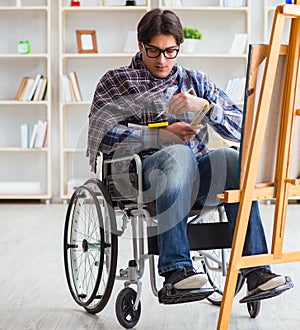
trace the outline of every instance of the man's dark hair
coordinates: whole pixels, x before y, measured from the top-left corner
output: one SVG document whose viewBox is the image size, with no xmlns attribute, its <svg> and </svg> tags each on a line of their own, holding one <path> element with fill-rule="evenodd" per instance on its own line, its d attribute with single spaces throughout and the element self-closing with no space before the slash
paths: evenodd
<svg viewBox="0 0 300 330">
<path fill-rule="evenodd" d="M 145 43 L 150 43 L 152 38 L 155 36 L 163 34 L 166 35 L 172 35 L 175 37 L 177 45 L 179 45 L 184 41 L 183 30 L 182 25 L 179 18 L 173 11 L 169 10 L 162 10 L 158 8 L 155 8 L 145 14 L 138 24 L 137 31 L 138 29 L 138 41 Z"/>
</svg>

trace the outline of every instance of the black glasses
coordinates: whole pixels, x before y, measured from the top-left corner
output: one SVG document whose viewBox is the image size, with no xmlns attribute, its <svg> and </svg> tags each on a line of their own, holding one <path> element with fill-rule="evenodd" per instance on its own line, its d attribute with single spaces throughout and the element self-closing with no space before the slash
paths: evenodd
<svg viewBox="0 0 300 330">
<path fill-rule="evenodd" d="M 159 48 L 153 46 L 147 47 L 142 43 L 143 48 L 145 49 L 146 53 L 149 58 L 158 58 L 163 52 L 164 57 L 168 59 L 173 59 L 177 57 L 179 50 L 179 48 L 170 47 L 163 50 Z"/>
</svg>

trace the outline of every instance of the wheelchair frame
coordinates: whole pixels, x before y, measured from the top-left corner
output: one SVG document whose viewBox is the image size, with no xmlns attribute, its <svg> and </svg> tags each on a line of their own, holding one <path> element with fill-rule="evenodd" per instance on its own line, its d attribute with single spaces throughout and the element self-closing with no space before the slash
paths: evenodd
<svg viewBox="0 0 300 330">
<path fill-rule="evenodd" d="M 73 299 L 89 313 L 96 314 L 103 310 L 109 300 L 113 287 L 115 279 L 124 281 L 124 287 L 117 296 L 115 307 L 118 320 L 121 325 L 126 328 L 132 328 L 138 323 L 141 312 L 141 303 L 142 279 L 145 268 L 145 261 L 149 260 L 150 283 L 153 294 L 158 297 L 155 267 L 155 257 L 158 253 L 156 239 L 156 221 L 150 206 L 144 203 L 142 177 L 142 161 L 138 153 L 131 156 L 104 159 L 102 166 L 102 180 L 94 178 L 88 180 L 81 186 L 76 189 L 70 200 L 66 216 L 64 232 L 64 261 L 67 283 Z M 171 304 L 199 300 L 207 298 L 212 304 L 221 305 L 223 290 L 227 269 L 226 249 L 231 247 L 230 233 L 226 219 L 223 205 L 218 206 L 218 222 L 203 222 L 213 210 L 196 209 L 191 211 L 188 226 L 188 234 L 189 240 L 193 263 L 199 265 L 208 276 L 210 287 L 197 290 L 173 290 L 168 291 L 169 300 L 163 302 Z M 118 247 L 118 237 L 123 235 L 129 222 L 132 229 L 133 258 L 128 261 L 128 268 L 118 270 L 120 274 L 116 274 Z M 136 173 L 123 175 L 111 175 L 111 166 L 117 162 L 134 161 L 136 168 Z M 252 318 L 256 317 L 260 310 L 260 301 L 247 302 L 248 312 Z M 244 280 L 240 273 L 236 289 L 236 294 L 242 288 Z M 119 194 L 119 189 L 124 190 L 124 181 L 131 184 L 128 191 L 125 185 L 126 194 Z M 122 212 L 121 225 L 119 229 L 116 214 Z M 130 285 L 137 285 L 137 290 L 132 289 Z M 148 249 L 145 253 L 145 241 L 148 245 Z M 215 275 L 220 282 L 216 284 Z"/>
</svg>

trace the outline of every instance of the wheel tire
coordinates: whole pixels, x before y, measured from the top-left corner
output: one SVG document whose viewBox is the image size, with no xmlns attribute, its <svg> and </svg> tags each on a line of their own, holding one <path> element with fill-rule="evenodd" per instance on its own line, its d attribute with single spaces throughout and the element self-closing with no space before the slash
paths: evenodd
<svg viewBox="0 0 300 330">
<path fill-rule="evenodd" d="M 104 253 L 102 275 L 100 283 L 95 298 L 91 304 L 84 307 L 86 311 L 92 314 L 96 314 L 102 311 L 108 302 L 114 285 L 117 264 L 118 250 L 118 238 L 116 232 L 116 222 L 115 213 L 111 199 L 105 186 L 99 179 L 93 178 L 85 182 L 85 185 L 94 191 L 99 201 L 99 203 L 103 220 L 104 240 Z"/>
<path fill-rule="evenodd" d="M 101 231 L 98 202 L 94 192 L 85 186 L 81 186 L 76 189 L 72 196 L 68 207 L 64 231 L 64 258 L 65 272 L 70 292 L 76 302 L 82 306 L 87 306 L 93 301 L 97 293 L 97 289 L 99 285 L 102 273 L 103 257 L 104 251 L 103 244 L 99 243 L 103 240 L 103 228 Z M 87 222 L 93 222 L 94 233 L 92 238 L 86 226 Z M 82 214 L 91 214 L 95 215 L 93 219 Z M 92 281 L 86 282 L 85 278 L 90 278 Z"/>
<path fill-rule="evenodd" d="M 258 301 L 254 301 L 250 302 L 247 303 L 247 307 L 249 314 L 251 318 L 256 318 L 258 315 L 260 311 L 261 307 L 261 302 L 259 299 Z"/>
<path fill-rule="evenodd" d="M 122 326 L 127 329 L 132 328 L 138 323 L 140 317 L 141 311 L 141 303 L 139 302 L 137 310 L 133 309 L 135 302 L 137 294 L 135 290 L 129 287 L 128 287 L 121 290 L 117 297 L 115 307 L 117 319 Z"/>
<path fill-rule="evenodd" d="M 72 196 L 68 207 L 65 224 L 64 237 L 64 255 L 65 271 L 69 288 L 72 296 L 77 303 L 85 308 L 88 312 L 93 314 L 98 313 L 105 307 L 110 297 L 114 282 L 117 263 L 117 239 L 116 232 L 111 228 L 115 228 L 115 216 L 110 198 L 104 185 L 98 179 L 91 179 L 77 189 Z M 91 274 L 89 282 L 85 280 L 87 272 Z M 88 294 L 82 294 L 85 288 Z"/>
</svg>

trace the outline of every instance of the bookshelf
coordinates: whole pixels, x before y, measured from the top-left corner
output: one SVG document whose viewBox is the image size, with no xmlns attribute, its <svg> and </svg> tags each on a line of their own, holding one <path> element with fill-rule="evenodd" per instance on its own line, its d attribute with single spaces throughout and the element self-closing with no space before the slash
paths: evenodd
<svg viewBox="0 0 300 330">
<path fill-rule="evenodd" d="M 277 5 L 280 5 L 285 3 L 285 1 L 279 0 L 264 0 L 264 42 L 267 43 L 269 42 L 272 24 L 275 11 Z M 288 42 L 289 33 L 290 29 L 290 20 L 287 19 L 285 23 L 284 31 L 282 39 L 282 44 L 287 44 Z"/>
<path fill-rule="evenodd" d="M 88 124 L 88 114 L 96 85 L 102 75 L 111 68 L 123 65 L 128 65 L 135 51 L 123 52 L 128 35 L 134 33 L 137 24 L 140 19 L 151 7 L 150 0 L 136 0 L 136 6 L 125 6 L 125 0 L 81 1 L 81 7 L 71 7 L 69 1 L 60 0 L 59 5 L 59 31 L 61 31 L 59 41 L 59 78 L 60 82 L 59 101 L 60 151 L 60 198 L 65 201 L 69 198 L 74 188 L 93 175 L 88 164 L 88 159 L 85 155 L 86 151 Z M 97 46 L 97 52 L 80 53 L 78 50 L 76 30 L 87 31 L 95 31 Z M 75 72 L 78 79 L 78 83 L 82 97 L 81 101 L 76 101 L 66 98 L 66 78 L 70 77 L 70 72 Z"/>
<path fill-rule="evenodd" d="M 211 79 L 224 90 L 230 79 L 241 78 L 245 77 L 247 62 L 247 44 L 242 50 L 230 51 L 231 46 L 237 34 L 247 35 L 250 42 L 250 31 L 249 6 L 246 1 L 241 1 L 241 6 L 236 6 L 238 0 L 234 0 L 232 5 L 231 0 L 214 0 L 210 1 L 200 0 L 183 0 L 169 3 L 164 0 L 144 0 L 136 1 L 138 6 L 124 6 L 125 1 L 121 0 L 84 1 L 84 6 L 76 7 L 71 7 L 69 1 L 60 1 L 59 10 L 59 31 L 61 31 L 59 52 L 60 104 L 60 198 L 64 200 L 69 198 L 73 188 L 80 184 L 93 175 L 88 164 L 88 159 L 85 155 L 86 149 L 89 110 L 95 88 L 100 77 L 109 69 L 122 65 L 127 65 L 135 51 L 124 52 L 125 41 L 129 33 L 135 30 L 138 22 L 145 12 L 154 7 L 167 8 L 174 10 L 180 17 L 184 26 L 198 28 L 203 36 L 195 53 L 188 53 L 180 52 L 178 63 L 193 69 L 198 69 L 208 73 Z M 79 53 L 76 41 L 76 30 L 84 30 L 95 31 L 97 43 L 97 53 Z M 62 82 L 72 71 L 76 72 L 82 96 L 82 102 L 66 101 Z M 212 139 L 212 146 L 225 145 L 225 140 L 217 140 L 215 135 Z M 240 98 L 237 103 L 242 107 L 242 102 Z M 218 43 L 213 42 L 218 34 Z M 213 20 L 217 24 L 210 24 Z"/>
<path fill-rule="evenodd" d="M 52 9 L 50 0 L 23 0 L 21 6 L 16 6 L 16 1 L 3 0 L 0 7 L 0 28 L 3 34 L 7 33 L 7 37 L 2 39 L 0 46 L 0 58 L 1 76 L 6 78 L 0 80 L 0 152 L 1 158 L 0 173 L 0 199 L 34 199 L 48 202 L 52 199 L 51 150 L 51 132 L 52 128 L 51 107 L 51 73 L 51 57 Z M 36 78 L 38 74 L 47 78 L 47 90 L 46 97 L 37 98 L 32 94 L 32 100 L 16 100 L 18 90 L 24 77 Z M 46 142 L 29 148 L 29 144 L 21 144 L 22 136 L 30 141 L 34 124 L 40 121 L 47 123 Z M 30 41 L 30 50 L 28 53 L 28 43 L 24 44 L 27 48 L 20 47 L 20 41 Z"/>
</svg>

